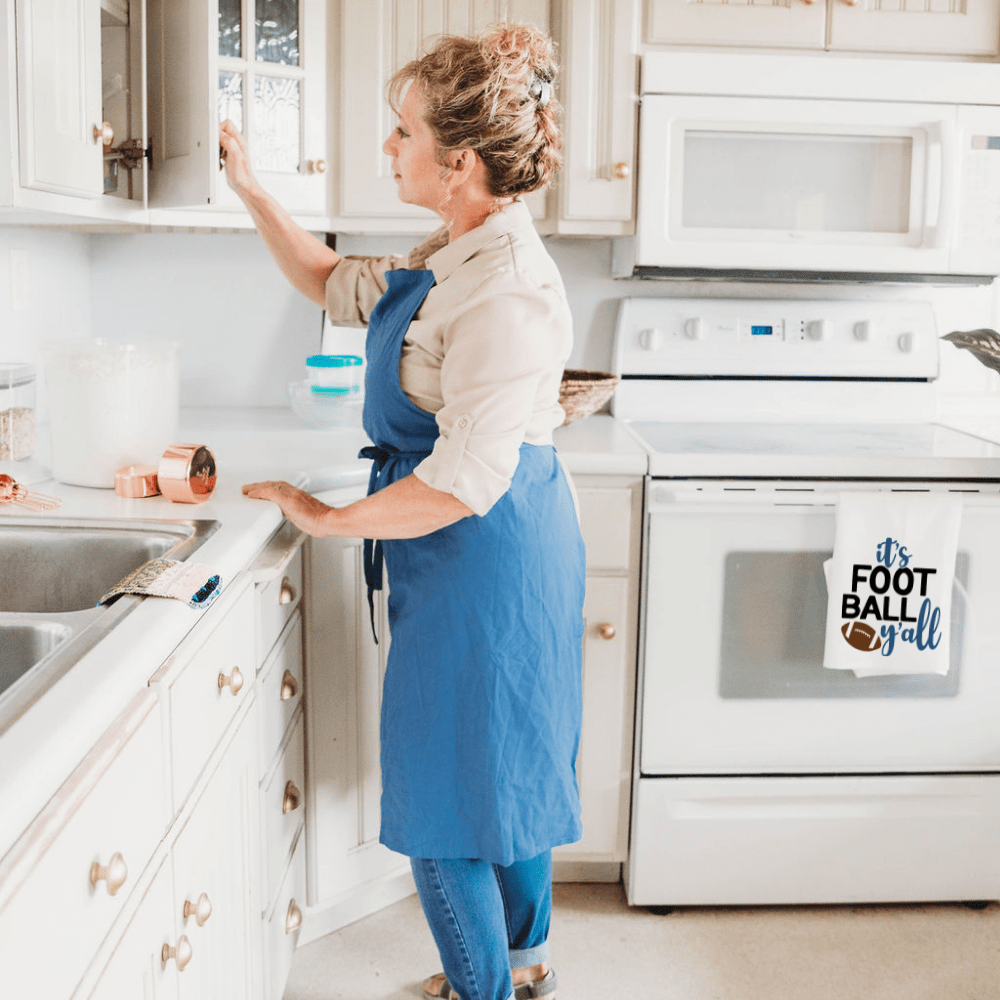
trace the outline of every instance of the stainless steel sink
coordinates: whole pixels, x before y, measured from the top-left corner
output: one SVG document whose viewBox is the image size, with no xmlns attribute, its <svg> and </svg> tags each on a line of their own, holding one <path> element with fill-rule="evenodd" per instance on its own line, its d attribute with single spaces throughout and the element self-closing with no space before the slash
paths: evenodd
<svg viewBox="0 0 1000 1000">
<path fill-rule="evenodd" d="M 1 517 L 0 522 L 0 733 L 5 729 L 118 624 L 143 598 L 127 595 L 104 607 L 96 603 L 130 572 L 157 556 L 184 561 L 219 527 L 215 520 L 108 520 Z"/>
</svg>

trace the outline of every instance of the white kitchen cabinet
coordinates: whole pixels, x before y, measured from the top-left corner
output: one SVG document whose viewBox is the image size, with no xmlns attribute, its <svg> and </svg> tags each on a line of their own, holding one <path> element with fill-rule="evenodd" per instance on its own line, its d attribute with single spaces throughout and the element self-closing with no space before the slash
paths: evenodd
<svg viewBox="0 0 1000 1000">
<path fill-rule="evenodd" d="M 258 888 L 253 873 L 257 855 L 256 832 L 255 718 L 251 705 L 212 757 L 214 764 L 186 807 L 152 866 L 156 874 L 115 945 L 91 992 L 86 981 L 73 1000 L 120 1000 L 139 996 L 151 1000 L 252 1000 L 261 996 L 262 968 L 259 950 L 260 929 Z"/>
<path fill-rule="evenodd" d="M 993 0 L 867 0 L 760 0 L 750 3 L 726 3 L 719 0 L 647 0 L 646 41 L 651 44 L 760 46 L 759 47 L 967 56 L 997 56 L 1000 51 L 1000 6 Z"/>
<path fill-rule="evenodd" d="M 304 881 L 304 874 L 291 874 L 294 864 L 304 864 L 304 849 L 293 859 L 295 845 L 303 840 L 306 786 L 303 706 L 305 693 L 303 654 L 303 534 L 287 520 L 275 533 L 254 562 L 258 673 L 257 692 L 259 731 L 256 748 L 255 783 L 260 833 L 260 874 L 261 896 L 255 918 L 260 942 L 262 979 L 267 1000 L 278 1000 L 283 992 L 302 917 L 301 907 L 288 934 L 275 931 L 275 908 L 290 883 L 297 886 Z M 304 890 L 291 892 L 305 906 Z"/>
<path fill-rule="evenodd" d="M 898 52 L 940 55 L 997 56 L 1000 52 L 1000 5 L 994 0 L 881 0 L 866 0 L 853 4 L 840 0 L 828 0 L 830 6 L 829 49 L 843 51 Z"/>
<path fill-rule="evenodd" d="M 428 210 L 400 202 L 388 159 L 381 147 L 397 122 L 384 96 L 386 81 L 407 62 L 417 57 L 438 34 L 476 34 L 492 23 L 500 20 L 526 21 L 548 30 L 550 21 L 549 0 L 477 0 L 464 4 L 425 3 L 420 0 L 343 0 L 340 5 L 339 116 L 338 170 L 335 214 L 346 219 L 353 230 L 409 231 L 432 230 L 441 223 L 437 215 Z M 544 191 L 526 198 L 535 219 L 546 216 Z"/>
<path fill-rule="evenodd" d="M 7 218 L 16 219 L 18 213 L 68 214 L 121 219 L 137 213 L 144 205 L 146 175 L 143 37 L 145 0 L 19 0 L 0 3 L 0 51 L 5 72 L 0 77 L 0 204 Z"/>
<path fill-rule="evenodd" d="M 242 205 L 226 183 L 219 154 L 218 124 L 227 117 L 235 122 L 247 138 L 254 170 L 262 185 L 291 213 L 323 215 L 327 209 L 329 180 L 327 142 L 327 3 L 319 0 L 148 0 L 149 76 L 149 123 L 153 153 L 149 200 L 152 208 L 208 207 L 241 211 Z"/>
<path fill-rule="evenodd" d="M 103 185 L 103 121 L 101 91 L 101 0 L 21 0 L 16 4 L 20 180 L 24 187 L 72 195 L 100 196 Z"/>
<path fill-rule="evenodd" d="M 553 12 L 553 30 L 561 45 L 561 75 L 559 91 L 564 110 L 564 164 L 554 184 L 558 205 L 557 232 L 619 235 L 633 232 L 640 0 L 575 0 L 557 5 Z"/>
<path fill-rule="evenodd" d="M 308 900 L 305 937 L 311 940 L 413 892 L 408 860 L 379 844 L 380 806 L 379 722 L 382 681 L 390 642 L 384 590 L 376 593 L 376 626 L 379 644 L 373 640 L 363 569 L 362 543 L 356 539 L 310 539 L 307 545 L 305 608 L 306 625 L 307 814 Z M 349 500 L 327 498 L 326 502 L 340 504 Z"/>
<path fill-rule="evenodd" d="M 553 851 L 555 878 L 565 880 L 618 880 L 621 862 L 627 858 L 638 624 L 638 595 L 641 534 L 642 480 L 634 477 L 578 476 L 575 480 L 579 499 L 581 526 L 587 550 L 587 586 L 584 611 L 585 627 L 583 650 L 583 720 L 577 770 L 583 817 L 583 838 L 578 842 Z"/>
<path fill-rule="evenodd" d="M 151 691 L 141 692 L 71 775 L 0 863 L 0 960 L 5 991 L 11 996 L 68 997 L 73 991 L 100 945 L 124 909 L 165 833 L 167 822 L 161 707 Z M 59 941 L 58 961 L 52 961 L 52 941 Z"/>
<path fill-rule="evenodd" d="M 255 717 L 252 705 L 220 759 L 219 765 L 178 834 L 173 847 L 174 892 L 172 900 L 175 923 L 174 947 L 183 935 L 189 942 L 192 957 L 178 980 L 179 1000 L 244 1000 L 258 996 L 263 973 L 260 961 L 261 908 L 259 882 L 255 874 L 258 855 L 257 832 L 258 791 L 257 786 Z"/>
<path fill-rule="evenodd" d="M 153 880 L 116 946 L 108 965 L 103 972 L 88 1000 L 124 1000 L 129 997 L 145 1000 L 176 1000 L 178 971 L 175 960 L 164 964 L 162 960 L 162 944 L 175 941 L 172 900 L 173 896 L 172 864 L 168 855 L 161 858 Z"/>
</svg>

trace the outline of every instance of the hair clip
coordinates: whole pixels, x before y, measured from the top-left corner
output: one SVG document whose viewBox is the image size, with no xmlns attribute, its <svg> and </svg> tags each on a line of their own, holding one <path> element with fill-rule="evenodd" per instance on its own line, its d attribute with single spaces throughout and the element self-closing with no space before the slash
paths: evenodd
<svg viewBox="0 0 1000 1000">
<path fill-rule="evenodd" d="M 552 88 L 551 83 L 543 78 L 536 76 L 529 88 L 529 94 L 536 102 L 539 109 L 544 109 L 550 101 Z"/>
</svg>

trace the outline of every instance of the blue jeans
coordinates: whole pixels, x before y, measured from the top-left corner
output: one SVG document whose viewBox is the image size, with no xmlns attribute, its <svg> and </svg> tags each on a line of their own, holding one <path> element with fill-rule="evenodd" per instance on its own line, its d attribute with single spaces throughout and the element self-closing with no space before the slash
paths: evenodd
<svg viewBox="0 0 1000 1000">
<path fill-rule="evenodd" d="M 436 942 L 448 981 L 463 1000 L 508 1000 L 513 992 L 510 969 L 546 963 L 549 953 L 547 940 L 551 913 L 551 851 L 547 851 L 535 858 L 504 867 L 475 859 L 410 859 L 419 898 Z"/>
</svg>

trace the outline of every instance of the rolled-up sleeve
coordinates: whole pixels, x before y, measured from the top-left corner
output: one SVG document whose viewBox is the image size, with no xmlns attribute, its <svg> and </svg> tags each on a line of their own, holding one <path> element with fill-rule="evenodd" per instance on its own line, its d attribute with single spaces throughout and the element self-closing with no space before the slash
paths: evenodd
<svg viewBox="0 0 1000 1000">
<path fill-rule="evenodd" d="M 526 427 L 537 405 L 540 383 L 552 381 L 553 368 L 559 367 L 570 336 L 564 301 L 554 288 L 537 285 L 516 275 L 507 275 L 485 284 L 451 315 L 444 329 L 441 389 L 444 406 L 435 414 L 440 433 L 431 454 L 416 467 L 414 472 L 425 484 L 458 497 L 477 515 L 485 515 L 508 488 L 515 473 Z"/>
<path fill-rule="evenodd" d="M 388 255 L 381 257 L 346 256 L 340 259 L 329 275 L 325 288 L 326 311 L 330 322 L 338 326 L 363 326 L 367 324 L 370 313 L 387 288 L 385 273 L 389 270 L 407 266 L 407 258 L 399 255 Z"/>
</svg>

